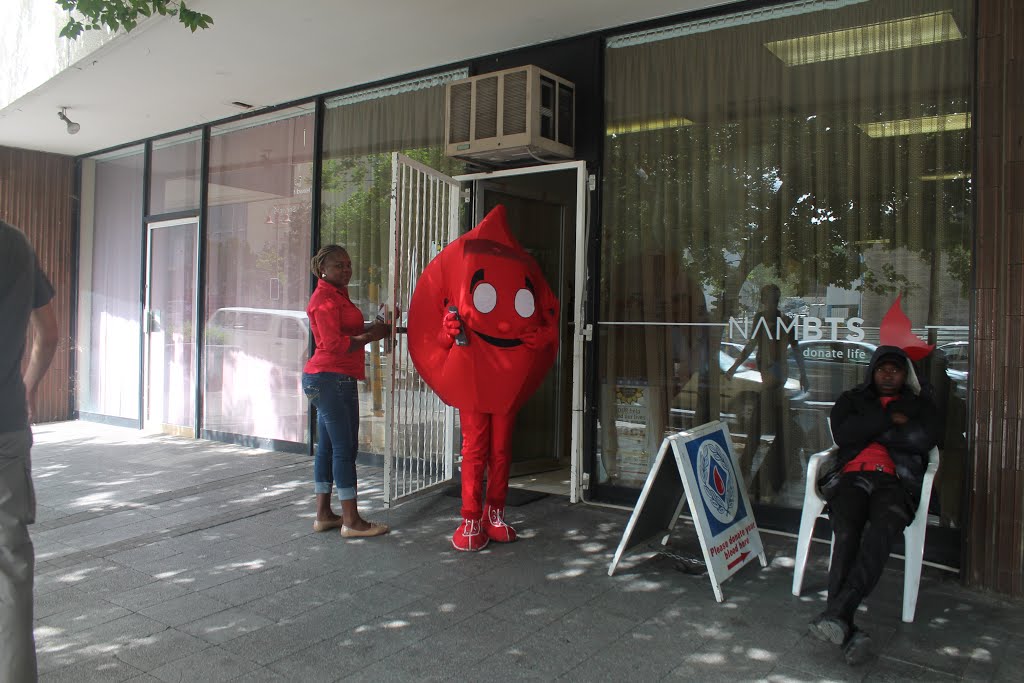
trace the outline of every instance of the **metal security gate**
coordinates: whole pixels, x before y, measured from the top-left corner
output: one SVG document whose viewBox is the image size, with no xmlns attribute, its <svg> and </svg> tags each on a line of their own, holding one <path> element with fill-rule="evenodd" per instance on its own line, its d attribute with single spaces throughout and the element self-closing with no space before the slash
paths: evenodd
<svg viewBox="0 0 1024 683">
<path fill-rule="evenodd" d="M 454 467 L 454 409 L 444 404 L 416 372 L 408 353 L 406 327 L 408 306 L 419 275 L 430 261 L 447 244 L 458 236 L 459 198 L 460 185 L 452 179 L 404 155 L 394 153 L 392 160 L 391 229 L 389 260 L 389 313 L 394 321 L 392 345 L 385 377 L 385 501 L 392 506 L 452 480 Z"/>
</svg>

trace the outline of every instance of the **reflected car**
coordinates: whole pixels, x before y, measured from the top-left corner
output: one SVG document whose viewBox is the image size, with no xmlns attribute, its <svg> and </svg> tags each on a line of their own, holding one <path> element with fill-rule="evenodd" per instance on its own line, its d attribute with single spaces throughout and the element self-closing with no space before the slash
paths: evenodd
<svg viewBox="0 0 1024 683">
<path fill-rule="evenodd" d="M 832 403 L 844 391 L 864 382 L 871 358 L 877 346 L 869 342 L 842 340 L 823 340 L 802 340 L 798 342 L 798 351 L 808 377 L 808 400 L 815 402 Z M 791 379 L 799 379 L 799 367 L 792 362 L 789 367 Z"/>
<path fill-rule="evenodd" d="M 970 351 L 970 343 L 966 341 L 957 341 L 938 346 L 937 349 L 945 354 L 946 360 L 946 374 L 954 385 L 954 393 L 962 399 L 966 400 L 969 375 Z"/>
<path fill-rule="evenodd" d="M 718 352 L 720 374 L 718 378 L 719 387 L 721 418 L 744 431 L 757 405 L 757 399 L 762 390 L 762 382 L 761 373 L 755 367 L 751 370 L 749 358 L 736 372 L 731 379 L 726 374 L 737 358 L 724 348 Z M 699 402 L 699 377 L 695 373 L 673 398 L 672 411 L 674 416 L 681 419 L 683 426 L 693 426 L 693 421 Z M 791 378 L 786 381 L 784 390 L 791 401 L 802 401 L 803 397 L 799 380 Z"/>
</svg>

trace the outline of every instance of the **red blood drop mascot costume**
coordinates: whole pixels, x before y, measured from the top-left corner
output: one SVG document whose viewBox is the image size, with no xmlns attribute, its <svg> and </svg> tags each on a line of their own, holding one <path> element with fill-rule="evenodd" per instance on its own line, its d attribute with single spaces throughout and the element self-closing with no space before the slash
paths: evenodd
<svg viewBox="0 0 1024 683">
<path fill-rule="evenodd" d="M 452 538 L 456 550 L 479 551 L 491 541 L 514 542 L 517 532 L 503 520 L 511 457 L 510 444 L 516 412 L 538 387 L 555 360 L 558 344 L 558 302 L 534 259 L 524 251 L 508 230 L 504 206 L 497 206 L 475 228 L 450 244 L 427 265 L 417 282 L 408 311 L 408 349 L 417 371 L 444 402 L 460 410 L 462 437 L 462 522 Z M 488 484 L 483 492 L 485 470 Z"/>
</svg>

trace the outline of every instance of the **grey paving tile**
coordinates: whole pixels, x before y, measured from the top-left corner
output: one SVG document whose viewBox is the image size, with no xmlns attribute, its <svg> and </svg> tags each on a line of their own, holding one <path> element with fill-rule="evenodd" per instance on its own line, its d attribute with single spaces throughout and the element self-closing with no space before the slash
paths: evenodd
<svg viewBox="0 0 1024 683">
<path fill-rule="evenodd" d="M 289 624 L 275 624 L 240 636 L 221 644 L 223 649 L 249 661 L 264 665 L 283 659 L 329 637 L 325 635 L 322 639 L 308 636 L 301 625 Z"/>
<path fill-rule="evenodd" d="M 34 601 L 34 617 L 36 621 L 55 614 L 71 609 L 77 603 L 84 601 L 93 601 L 96 596 L 89 596 L 73 587 L 67 587 L 36 595 Z"/>
<path fill-rule="evenodd" d="M 129 680 L 143 673 L 139 670 L 125 663 L 113 655 L 97 656 L 61 669 L 40 674 L 39 683 L 84 683 L 117 682 Z"/>
<path fill-rule="evenodd" d="M 290 587 L 267 596 L 245 603 L 245 609 L 249 611 L 275 621 L 302 614 L 316 608 L 329 604 L 337 599 L 339 591 L 335 589 L 309 585 L 304 583 Z"/>
<path fill-rule="evenodd" d="M 95 594 L 105 598 L 110 595 L 126 592 L 152 583 L 156 580 L 150 575 L 124 567 L 110 569 L 76 585 L 77 589 L 85 593 Z"/>
<path fill-rule="evenodd" d="M 253 632 L 274 623 L 272 620 L 249 611 L 235 608 L 226 610 L 201 618 L 178 627 L 182 631 L 214 644 L 221 644 L 245 634 Z"/>
<path fill-rule="evenodd" d="M 88 644 L 83 651 L 89 652 L 91 648 L 98 652 L 114 648 L 133 639 L 144 638 L 167 629 L 167 625 L 139 614 L 129 614 L 119 618 L 94 627 L 79 634 L 80 638 Z"/>
<path fill-rule="evenodd" d="M 37 621 L 37 627 L 49 627 L 65 633 L 73 633 L 86 630 L 104 623 L 129 615 L 131 611 L 96 597 L 87 596 L 68 605 L 67 609 L 52 614 Z"/>
<path fill-rule="evenodd" d="M 357 607 L 367 614 L 385 614 L 420 599 L 422 596 L 416 592 L 388 584 L 380 583 L 351 593 L 351 599 Z"/>
<path fill-rule="evenodd" d="M 885 657 L 881 657 L 862 679 L 867 683 L 900 683 L 904 681 L 917 681 L 933 683 L 950 683 L 961 679 L 959 677 L 929 668 Z"/>
<path fill-rule="evenodd" d="M 512 622 L 532 625 L 536 627 L 542 627 L 561 617 L 579 606 L 574 601 L 556 596 L 545 595 L 528 588 L 515 594 L 487 608 L 487 614 Z M 451 600 L 457 605 L 464 595 L 461 591 L 452 591 L 457 594 L 452 596 Z"/>
<path fill-rule="evenodd" d="M 144 637 L 130 638 L 117 652 L 118 658 L 142 671 L 150 671 L 163 665 L 197 653 L 212 646 L 209 642 L 172 628 L 168 628 Z"/>
<path fill-rule="evenodd" d="M 276 594 L 296 585 L 294 579 L 290 576 L 277 573 L 273 570 L 258 572 L 222 583 L 202 591 L 202 594 L 233 606 L 241 605 L 257 599 Z"/>
<path fill-rule="evenodd" d="M 161 666 L 147 673 L 166 683 L 180 683 L 184 681 L 202 681 L 206 683 L 218 683 L 243 677 L 247 672 L 256 670 L 258 665 L 240 658 L 218 647 L 214 646 Z"/>
<path fill-rule="evenodd" d="M 125 591 L 106 595 L 104 599 L 133 611 L 138 611 L 147 607 L 171 600 L 191 592 L 193 592 L 186 586 L 165 581 L 156 580 L 140 587 Z"/>
<path fill-rule="evenodd" d="M 202 617 L 222 611 L 231 607 L 231 605 L 198 593 L 188 593 L 179 597 L 141 609 L 138 613 L 173 627 L 190 622 Z"/>
</svg>

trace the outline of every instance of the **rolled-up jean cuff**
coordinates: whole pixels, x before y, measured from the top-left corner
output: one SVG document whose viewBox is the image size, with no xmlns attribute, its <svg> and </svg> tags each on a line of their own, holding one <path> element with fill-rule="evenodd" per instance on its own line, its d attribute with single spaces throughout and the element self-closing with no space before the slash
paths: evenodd
<svg viewBox="0 0 1024 683">
<path fill-rule="evenodd" d="M 346 488 L 342 488 L 338 487 L 338 499 L 342 501 L 348 500 L 352 500 L 356 498 L 356 487 Z"/>
<path fill-rule="evenodd" d="M 332 482 L 314 482 L 314 494 L 330 494 L 332 490 Z"/>
</svg>

